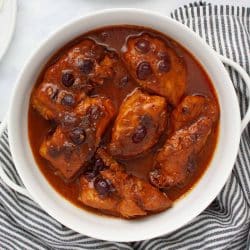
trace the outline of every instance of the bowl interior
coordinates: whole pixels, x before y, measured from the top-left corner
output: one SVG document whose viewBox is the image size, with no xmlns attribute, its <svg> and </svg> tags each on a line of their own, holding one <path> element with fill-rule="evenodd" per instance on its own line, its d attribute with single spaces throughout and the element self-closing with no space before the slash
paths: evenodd
<svg viewBox="0 0 250 250">
<path fill-rule="evenodd" d="M 28 61 L 21 73 L 15 89 L 11 105 L 9 120 L 9 133 L 10 145 L 16 167 L 26 187 L 36 202 L 48 213 L 66 226 L 85 235 L 105 240 L 120 241 L 134 241 L 143 240 L 171 232 L 183 225 L 203 211 L 215 197 L 223 186 L 232 169 L 238 149 L 240 134 L 240 114 L 237 99 L 230 79 L 222 64 L 212 49 L 207 46 L 200 38 L 183 25 L 161 15 L 141 10 L 127 9 L 114 9 L 100 12 L 79 19 L 65 26 L 51 36 L 41 46 Z M 218 97 L 221 111 L 220 130 L 218 144 L 213 158 L 207 171 L 193 189 L 184 197 L 176 202 L 173 208 L 159 214 L 140 219 L 130 221 L 93 214 L 74 206 L 58 194 L 49 184 L 41 173 L 34 160 L 29 144 L 27 126 L 28 109 L 30 94 L 34 83 L 41 69 L 51 55 L 66 43 L 76 37 L 90 30 L 105 26 L 127 24 L 148 27 L 160 31 L 178 42 L 195 56 L 209 75 L 215 87 Z"/>
</svg>

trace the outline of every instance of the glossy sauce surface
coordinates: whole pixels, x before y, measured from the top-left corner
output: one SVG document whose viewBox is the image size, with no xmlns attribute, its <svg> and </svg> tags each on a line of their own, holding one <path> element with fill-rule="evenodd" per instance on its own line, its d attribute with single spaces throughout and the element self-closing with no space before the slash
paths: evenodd
<svg viewBox="0 0 250 250">
<path fill-rule="evenodd" d="M 173 47 L 178 54 L 183 58 L 187 67 L 187 87 L 185 95 L 201 94 L 211 98 L 217 100 L 211 81 L 203 69 L 194 57 L 185 49 L 175 42 L 159 33 L 146 28 L 130 26 L 112 26 L 89 32 L 71 42 L 54 55 L 46 65 L 37 81 L 36 86 L 40 83 L 44 72 L 65 50 L 85 38 L 91 38 L 98 42 L 115 49 L 119 54 L 126 40 L 129 36 L 146 32 L 151 35 L 161 37 L 169 46 Z M 66 183 L 58 176 L 54 174 L 54 169 L 49 162 L 40 156 L 39 151 L 40 146 L 44 138 L 47 134 L 51 127 L 52 122 L 46 120 L 35 110 L 30 105 L 29 112 L 29 137 L 32 150 L 37 163 L 41 171 L 49 182 L 60 194 L 73 203 L 81 207 L 85 207 L 78 201 L 79 189 L 79 184 L 77 179 L 70 183 Z M 182 186 L 172 188 L 166 191 L 168 195 L 172 200 L 176 200 L 185 193 L 189 191 L 192 187 L 202 175 L 206 169 L 213 154 L 215 148 L 218 135 L 218 123 L 214 130 L 211 134 L 205 146 L 199 155 L 197 162 L 197 166 L 190 178 Z M 136 159 L 119 161 L 125 166 L 127 171 L 148 181 L 148 173 L 153 164 L 155 151 L 162 146 L 167 135 L 165 134 L 157 144 L 151 151 Z M 122 101 L 130 92 L 139 86 L 137 84 L 131 83 L 123 85 L 116 84 L 108 82 L 103 85 L 96 88 L 90 95 L 99 95 L 108 97 L 112 100 L 117 112 Z M 103 138 L 102 145 L 109 141 L 111 132 L 112 125 L 111 123 Z"/>
</svg>

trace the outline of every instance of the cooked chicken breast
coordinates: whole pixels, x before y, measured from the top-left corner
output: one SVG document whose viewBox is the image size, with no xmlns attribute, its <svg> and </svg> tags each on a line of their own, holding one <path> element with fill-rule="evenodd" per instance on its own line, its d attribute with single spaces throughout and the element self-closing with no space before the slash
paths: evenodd
<svg viewBox="0 0 250 250">
<path fill-rule="evenodd" d="M 209 135 L 211 132 L 213 123 L 211 119 L 207 117 L 201 117 L 195 122 L 191 125 L 187 127 L 181 129 L 174 132 L 170 138 L 168 138 L 164 146 L 160 150 L 156 156 L 154 168 L 152 170 L 149 175 L 151 183 L 155 186 L 159 188 L 169 188 L 179 184 L 182 184 L 188 176 L 188 168 L 192 165 L 195 158 L 205 144 Z"/>
<path fill-rule="evenodd" d="M 98 44 L 92 40 L 86 39 L 68 50 L 53 63 L 51 65 L 44 74 L 42 81 L 32 94 L 32 104 L 35 109 L 38 110 L 45 119 L 54 119 L 59 120 L 65 111 L 71 112 L 85 96 L 97 86 L 101 85 L 110 80 L 117 82 L 128 73 L 115 51 L 107 49 L 105 46 Z M 117 67 L 119 67 L 119 74 L 117 74 Z"/>
<path fill-rule="evenodd" d="M 171 200 L 163 193 L 148 183 L 134 176 L 128 174 L 124 171 L 123 167 L 110 157 L 103 149 L 99 149 L 97 153 L 98 157 L 98 164 L 93 164 L 99 167 L 99 169 L 93 168 L 83 174 L 80 180 L 80 200 L 86 205 L 103 211 L 107 213 L 127 218 L 131 218 L 161 211 L 169 208 L 172 204 Z"/>
<path fill-rule="evenodd" d="M 186 96 L 176 108 L 172 113 L 171 118 L 171 126 L 173 131 L 175 131 L 190 125 L 199 118 L 203 116 L 209 117 L 214 123 L 218 120 L 219 114 L 218 106 L 215 102 L 215 101 L 211 99 L 204 96 L 198 95 L 193 95 L 191 96 Z"/>
<path fill-rule="evenodd" d="M 85 98 L 76 108 L 74 114 L 68 114 L 62 119 L 63 121 L 61 125 L 57 127 L 54 133 L 44 140 L 40 148 L 40 152 L 41 156 L 48 160 L 53 166 L 64 178 L 68 180 L 74 177 L 78 173 L 80 169 L 84 168 L 93 155 L 100 142 L 103 133 L 114 115 L 113 105 L 109 99 L 96 97 L 97 98 Z"/>
<path fill-rule="evenodd" d="M 138 36 L 133 36 L 128 39 L 124 49 L 123 57 L 128 69 L 134 78 L 142 87 L 159 95 L 166 97 L 168 102 L 175 106 L 178 104 L 186 89 L 186 77 L 187 79 L 186 67 L 183 61 L 172 48 L 168 47 L 166 43 L 159 38 L 147 34 L 143 34 Z"/>
<path fill-rule="evenodd" d="M 110 153 L 117 158 L 128 158 L 135 157 L 148 150 L 156 144 L 166 127 L 167 121 L 166 100 L 162 97 L 148 94 L 136 88 L 123 102 L 121 106 L 112 131 L 112 138 L 109 147 Z"/>
</svg>

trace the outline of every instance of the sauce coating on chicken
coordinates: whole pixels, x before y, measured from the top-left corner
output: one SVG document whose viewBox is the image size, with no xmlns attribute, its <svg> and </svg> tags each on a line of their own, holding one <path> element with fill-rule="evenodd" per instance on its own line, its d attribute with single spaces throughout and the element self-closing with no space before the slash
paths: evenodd
<svg viewBox="0 0 250 250">
<path fill-rule="evenodd" d="M 143 27 L 121 25 L 108 27 L 88 32 L 67 44 L 50 59 L 38 78 L 31 95 L 28 120 L 30 144 L 37 164 L 49 183 L 63 196 L 76 205 L 95 213 L 117 216 L 128 219 L 145 216 L 163 211 L 174 205 L 176 200 L 191 189 L 207 168 L 216 146 L 219 122 L 219 107 L 214 89 L 208 76 L 193 56 L 177 43 L 159 32 Z"/>
<path fill-rule="evenodd" d="M 143 180 L 130 174 L 127 174 L 123 167 L 118 163 L 102 149 L 97 150 L 97 156 L 103 163 L 103 168 L 91 175 L 90 176 L 91 170 L 90 170 L 83 174 L 80 180 L 80 200 L 86 205 L 102 210 L 107 210 L 112 213 L 127 218 L 142 216 L 144 216 L 149 212 L 158 212 L 167 209 L 172 205 L 172 201 L 163 193 Z"/>
<path fill-rule="evenodd" d="M 126 45 L 124 55 L 124 60 L 127 65 L 131 73 L 139 84 L 146 89 L 151 91 L 156 94 L 166 97 L 167 101 L 173 105 L 177 105 L 184 93 L 186 88 L 186 67 L 181 57 L 179 57 L 173 49 L 169 47 L 161 39 L 145 34 L 128 38 Z"/>
<path fill-rule="evenodd" d="M 167 122 L 167 104 L 165 98 L 158 96 L 145 93 L 138 89 L 136 89 L 124 100 L 120 107 L 119 113 L 112 129 L 112 135 L 111 142 L 109 146 L 110 153 L 114 156 L 121 159 L 126 158 L 136 157 L 147 151 L 158 142 L 159 138 L 166 128 Z"/>
</svg>

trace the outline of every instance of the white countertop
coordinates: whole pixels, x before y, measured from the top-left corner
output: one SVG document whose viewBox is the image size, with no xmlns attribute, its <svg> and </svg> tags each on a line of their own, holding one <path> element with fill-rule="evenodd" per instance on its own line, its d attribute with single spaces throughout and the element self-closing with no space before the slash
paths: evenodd
<svg viewBox="0 0 250 250">
<path fill-rule="evenodd" d="M 190 0 L 138 0 L 52 0 L 19 0 L 15 33 L 11 44 L 7 52 L 0 63 L 0 120 L 2 120 L 8 109 L 11 94 L 13 87 L 16 83 L 17 76 L 27 59 L 48 35 L 63 24 L 71 20 L 95 10 L 100 10 L 105 8 L 126 7 L 141 8 L 158 11 L 164 14 L 169 15 L 171 11 L 180 6 L 194 1 Z M 250 0 L 210 0 L 209 2 L 217 4 L 227 4 L 245 6 L 250 7 Z M 5 23 L 1 23 L 0 26 L 0 27 Z"/>
</svg>

